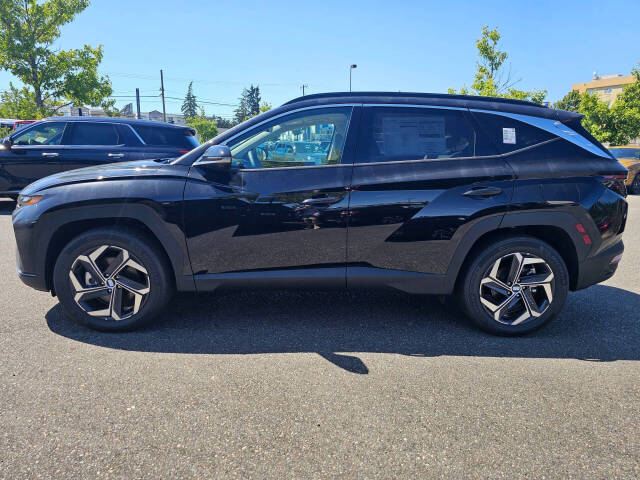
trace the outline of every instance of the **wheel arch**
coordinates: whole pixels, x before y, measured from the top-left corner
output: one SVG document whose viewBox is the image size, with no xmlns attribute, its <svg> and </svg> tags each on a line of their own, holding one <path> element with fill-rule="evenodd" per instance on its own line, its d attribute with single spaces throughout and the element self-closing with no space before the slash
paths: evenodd
<svg viewBox="0 0 640 480">
<path fill-rule="evenodd" d="M 90 230 L 103 227 L 132 229 L 138 231 L 157 244 L 169 267 L 177 289 L 182 290 L 195 290 L 184 236 L 178 225 L 168 224 L 152 207 L 141 205 L 122 206 L 124 205 L 104 206 L 75 208 L 61 215 L 53 215 L 49 221 L 43 222 L 39 243 L 40 251 L 45 252 L 41 261 L 47 289 L 53 290 L 53 268 L 60 252 L 75 236 Z"/>
<path fill-rule="evenodd" d="M 580 262 L 588 253 L 590 245 L 585 245 L 573 230 L 579 221 L 575 216 L 566 212 L 546 212 L 538 214 L 529 212 L 515 214 L 507 214 L 495 229 L 488 225 L 472 229 L 465 245 L 460 245 L 454 258 L 458 259 L 457 263 L 450 266 L 449 274 L 454 280 L 453 290 L 457 289 L 467 270 L 478 252 L 496 241 L 515 236 L 526 236 L 538 239 L 547 243 L 559 253 L 566 265 L 569 273 L 571 290 L 575 290 L 578 286 Z"/>
</svg>

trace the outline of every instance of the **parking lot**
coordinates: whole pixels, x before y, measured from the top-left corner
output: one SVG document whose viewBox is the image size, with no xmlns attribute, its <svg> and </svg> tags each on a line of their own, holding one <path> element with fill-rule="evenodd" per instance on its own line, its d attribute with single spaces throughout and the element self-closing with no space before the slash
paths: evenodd
<svg viewBox="0 0 640 480">
<path fill-rule="evenodd" d="M 546 329 L 525 338 L 496 338 L 472 328 L 450 302 L 442 305 L 434 299 L 394 293 L 278 292 L 227 292 L 197 297 L 180 295 L 160 322 L 142 331 L 125 334 L 100 334 L 71 323 L 62 315 L 55 297 L 23 287 L 15 273 L 10 201 L 0 201 L 0 478 L 310 478 L 314 477 L 407 478 L 640 478 L 640 197 L 631 197 L 625 255 L 617 275 L 603 284 L 570 295 L 563 313 Z"/>
</svg>

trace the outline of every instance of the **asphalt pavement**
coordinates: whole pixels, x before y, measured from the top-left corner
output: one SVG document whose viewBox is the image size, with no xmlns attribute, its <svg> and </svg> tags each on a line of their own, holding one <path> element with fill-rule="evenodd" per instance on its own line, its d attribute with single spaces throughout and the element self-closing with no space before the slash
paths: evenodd
<svg viewBox="0 0 640 480">
<path fill-rule="evenodd" d="M 124 334 L 97 333 L 68 321 L 51 295 L 26 288 L 16 276 L 10 202 L 0 201 L 0 478 L 99 478 L 280 478 L 640 478 L 640 197 L 631 197 L 625 254 L 617 274 L 603 284 L 570 295 L 562 314 L 543 330 L 522 338 L 497 338 L 474 329 L 450 301 L 442 305 L 434 298 L 388 292 L 223 292 L 200 296 L 179 294 L 162 320 L 145 330 Z"/>
</svg>

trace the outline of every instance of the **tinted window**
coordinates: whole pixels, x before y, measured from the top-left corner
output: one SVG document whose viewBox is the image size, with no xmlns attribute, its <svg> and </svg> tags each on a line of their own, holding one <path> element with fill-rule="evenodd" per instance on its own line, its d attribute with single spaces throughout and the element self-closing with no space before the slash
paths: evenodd
<svg viewBox="0 0 640 480">
<path fill-rule="evenodd" d="M 72 134 L 70 142 L 71 145 L 118 145 L 122 143 L 116 126 L 112 124 L 102 123 L 76 122 L 73 126 Z"/>
<path fill-rule="evenodd" d="M 295 166 L 327 165 L 340 163 L 344 147 L 352 107 L 315 109 L 292 114 L 275 120 L 253 130 L 229 143 L 232 154 L 234 166 L 242 168 L 269 168 Z"/>
<path fill-rule="evenodd" d="M 158 146 L 168 146 L 190 150 L 198 145 L 197 141 L 190 130 L 185 129 L 146 125 L 132 125 L 133 128 L 147 145 Z"/>
<path fill-rule="evenodd" d="M 371 162 L 468 157 L 474 156 L 475 134 L 463 112 L 454 110 L 438 109 L 386 107 L 364 108 L 364 118 L 361 130 L 361 137 L 358 143 L 358 163 Z"/>
<path fill-rule="evenodd" d="M 526 123 L 501 115 L 472 112 L 473 117 L 475 118 L 479 126 L 479 135 L 488 137 L 485 145 L 492 143 L 498 148 L 501 153 L 506 153 L 533 145 L 552 139 L 556 137 L 550 133 Z M 476 153 L 478 155 L 493 155 L 479 147 Z"/>
<path fill-rule="evenodd" d="M 640 159 L 640 148 L 636 149 L 628 148 L 610 148 L 609 150 L 614 157 L 619 158 L 625 158 Z"/>
<path fill-rule="evenodd" d="M 13 142 L 17 145 L 60 145 L 66 124 L 65 122 L 47 122 L 33 127 L 28 130 L 13 136 Z"/>
</svg>

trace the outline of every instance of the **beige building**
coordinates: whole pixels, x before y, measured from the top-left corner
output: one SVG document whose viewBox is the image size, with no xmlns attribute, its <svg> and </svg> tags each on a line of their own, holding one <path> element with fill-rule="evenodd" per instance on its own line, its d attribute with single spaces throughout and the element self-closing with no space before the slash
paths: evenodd
<svg viewBox="0 0 640 480">
<path fill-rule="evenodd" d="M 624 86 L 634 83 L 636 79 L 636 77 L 632 75 L 625 76 L 618 74 L 614 75 L 598 76 L 595 71 L 592 81 L 584 83 L 580 83 L 572 85 L 572 90 L 575 90 L 582 94 L 582 93 L 587 92 L 591 94 L 596 94 L 600 100 L 606 102 L 610 105 L 614 102 L 618 94 L 622 92 Z"/>
</svg>

